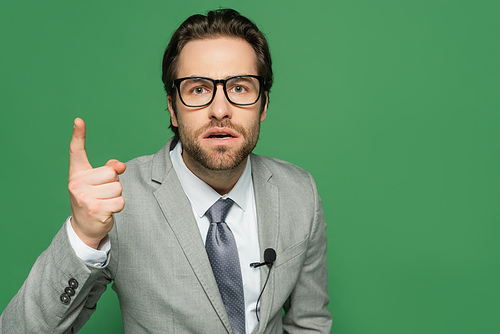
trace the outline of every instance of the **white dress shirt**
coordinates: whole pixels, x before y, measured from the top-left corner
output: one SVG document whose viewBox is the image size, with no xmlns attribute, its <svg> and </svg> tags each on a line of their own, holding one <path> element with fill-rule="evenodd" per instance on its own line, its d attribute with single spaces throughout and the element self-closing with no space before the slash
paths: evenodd
<svg viewBox="0 0 500 334">
<path fill-rule="evenodd" d="M 251 163 L 249 158 L 241 177 L 229 193 L 222 196 L 191 172 L 185 164 L 181 155 L 182 149 L 180 141 L 170 153 L 171 161 L 183 188 L 189 200 L 202 237 L 205 242 L 210 223 L 204 213 L 220 198 L 231 198 L 235 203 L 231 208 L 226 218 L 226 223 L 233 233 L 237 246 L 243 282 L 245 304 L 246 326 L 246 332 L 250 333 L 258 324 L 256 316 L 256 304 L 260 291 L 260 269 L 250 267 L 250 263 L 260 261 L 260 253 L 258 235 L 254 189 L 251 173 Z"/>
<path fill-rule="evenodd" d="M 204 213 L 220 198 L 231 198 L 235 203 L 231 208 L 226 218 L 226 223 L 234 235 L 238 251 L 243 283 L 245 303 L 246 327 L 246 332 L 251 333 L 258 323 L 256 316 L 256 304 L 260 291 L 260 269 L 250 267 L 250 263 L 260 261 L 260 255 L 254 190 L 251 172 L 251 163 L 249 158 L 241 177 L 229 193 L 222 196 L 191 172 L 185 164 L 182 158 L 182 149 L 180 141 L 170 153 L 173 167 L 190 202 L 203 242 L 205 242 L 210 223 Z M 98 267 L 104 265 L 111 246 L 108 237 L 104 239 L 98 250 L 91 248 L 81 241 L 72 228 L 69 217 L 66 222 L 66 226 L 70 242 L 78 257 L 90 265 Z"/>
</svg>

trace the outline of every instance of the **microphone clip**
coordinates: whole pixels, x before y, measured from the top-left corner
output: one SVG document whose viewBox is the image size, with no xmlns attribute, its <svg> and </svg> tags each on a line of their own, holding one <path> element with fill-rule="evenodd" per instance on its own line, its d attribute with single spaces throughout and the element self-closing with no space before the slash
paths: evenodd
<svg viewBox="0 0 500 334">
<path fill-rule="evenodd" d="M 256 268 L 267 264 L 268 265 L 273 264 L 268 262 L 267 262 L 263 261 L 265 262 L 256 262 L 250 263 L 250 267 Z"/>
</svg>

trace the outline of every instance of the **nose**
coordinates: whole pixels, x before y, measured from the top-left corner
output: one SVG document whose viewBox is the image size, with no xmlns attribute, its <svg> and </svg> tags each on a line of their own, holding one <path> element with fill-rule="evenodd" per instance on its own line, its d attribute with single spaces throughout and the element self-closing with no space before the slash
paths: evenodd
<svg viewBox="0 0 500 334">
<path fill-rule="evenodd" d="M 209 117 L 214 118 L 218 120 L 223 120 L 221 119 L 227 118 L 231 119 L 232 115 L 232 111 L 231 104 L 227 99 L 224 93 L 224 89 L 222 84 L 218 84 L 216 92 L 213 100 L 209 107 Z"/>
</svg>

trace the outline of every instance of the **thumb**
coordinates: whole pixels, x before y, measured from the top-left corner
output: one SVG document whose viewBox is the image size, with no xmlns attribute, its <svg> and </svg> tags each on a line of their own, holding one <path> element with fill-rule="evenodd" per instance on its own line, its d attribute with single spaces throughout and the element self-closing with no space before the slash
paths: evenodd
<svg viewBox="0 0 500 334">
<path fill-rule="evenodd" d="M 76 118 L 74 121 L 73 135 L 70 144 L 70 163 L 69 174 L 70 174 L 84 170 L 91 169 L 92 167 L 89 163 L 85 148 L 85 142 L 86 130 L 84 121 L 80 118 Z"/>
<path fill-rule="evenodd" d="M 124 172 L 126 168 L 126 164 L 115 159 L 110 159 L 105 165 L 105 166 L 109 166 L 114 168 L 115 172 L 119 175 L 123 173 Z"/>
</svg>

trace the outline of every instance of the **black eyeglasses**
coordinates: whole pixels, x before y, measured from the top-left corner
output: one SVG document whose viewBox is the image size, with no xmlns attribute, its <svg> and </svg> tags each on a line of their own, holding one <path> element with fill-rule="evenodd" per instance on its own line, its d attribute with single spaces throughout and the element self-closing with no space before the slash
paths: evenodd
<svg viewBox="0 0 500 334">
<path fill-rule="evenodd" d="M 224 79 L 213 79 L 205 77 L 189 77 L 179 78 L 174 80 L 174 85 L 177 89 L 180 98 L 183 104 L 188 107 L 203 107 L 212 103 L 216 93 L 218 84 L 222 84 L 225 95 L 229 102 L 235 105 L 244 106 L 254 105 L 259 100 L 264 80 L 263 76 L 247 75 L 241 75 L 239 76 L 234 76 Z"/>
</svg>

